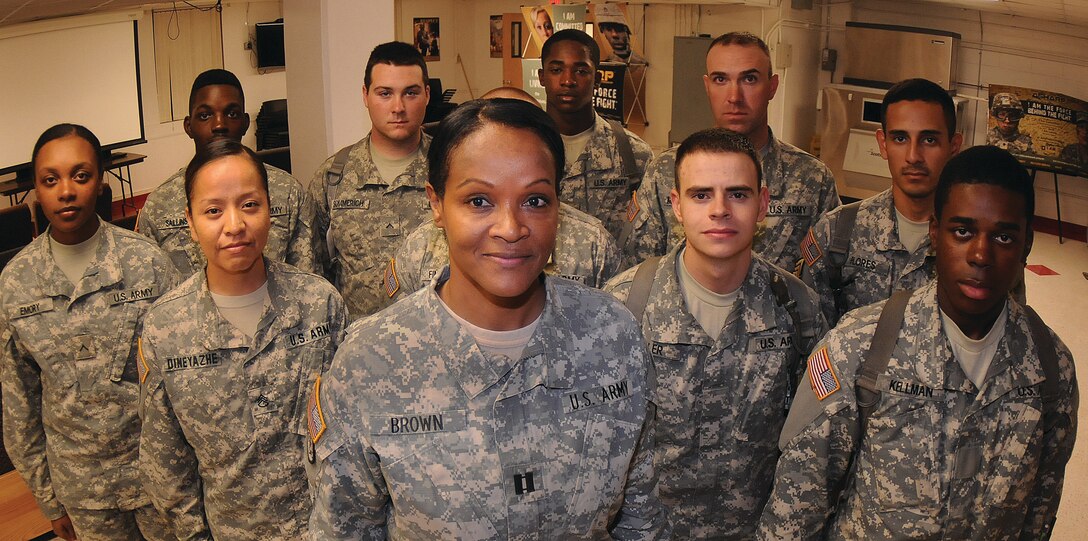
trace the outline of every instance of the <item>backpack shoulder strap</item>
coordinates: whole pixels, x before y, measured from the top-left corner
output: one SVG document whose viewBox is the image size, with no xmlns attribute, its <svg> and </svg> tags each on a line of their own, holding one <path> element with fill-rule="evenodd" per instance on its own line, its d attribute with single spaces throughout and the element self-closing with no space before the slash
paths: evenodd
<svg viewBox="0 0 1088 541">
<path fill-rule="evenodd" d="M 633 151 L 631 144 L 630 137 L 620 122 L 615 120 L 607 120 L 616 134 L 617 146 L 620 154 L 622 166 L 622 174 L 629 179 L 627 185 L 629 192 L 633 192 L 636 185 L 641 179 L 637 169 Z"/>
<path fill-rule="evenodd" d="M 883 306 L 871 344 L 862 361 L 856 386 L 861 434 L 864 435 L 869 416 L 879 401 L 881 393 L 877 385 L 877 378 L 885 372 L 893 352 L 904 317 L 905 308 L 912 293 L 910 290 L 895 291 Z"/>
<path fill-rule="evenodd" d="M 842 289 L 842 269 L 846 262 L 846 256 L 849 251 L 850 241 L 861 201 L 857 201 L 841 207 L 834 222 L 834 229 L 828 248 L 830 262 L 829 275 L 831 288 L 836 291 Z"/>
<path fill-rule="evenodd" d="M 1060 392 L 1059 384 L 1060 374 L 1056 345 L 1046 326 L 1036 312 L 1030 306 L 1024 305 L 1025 310 L 1031 332 L 1045 377 L 1042 386 L 1043 400 L 1045 406 L 1056 399 Z"/>
<path fill-rule="evenodd" d="M 647 259 L 640 264 L 637 269 L 625 304 L 635 317 L 636 321 L 641 325 L 642 317 L 644 314 L 649 295 L 652 287 L 658 263 L 662 256 L 654 256 Z"/>
<path fill-rule="evenodd" d="M 803 320 L 799 317 L 797 309 L 798 304 L 790 293 L 786 279 L 777 273 L 772 271 L 771 284 L 771 289 L 776 301 L 776 304 L 786 310 L 793 324 L 793 346 L 797 351 L 801 351 L 801 342 L 800 329 Z M 800 352 L 803 357 L 807 352 Z"/>
<path fill-rule="evenodd" d="M 344 170 L 348 161 L 350 153 L 355 145 L 348 145 L 337 152 L 334 157 L 333 162 L 326 173 L 325 178 L 326 184 L 330 186 L 336 185 L 340 183 L 342 179 Z"/>
</svg>

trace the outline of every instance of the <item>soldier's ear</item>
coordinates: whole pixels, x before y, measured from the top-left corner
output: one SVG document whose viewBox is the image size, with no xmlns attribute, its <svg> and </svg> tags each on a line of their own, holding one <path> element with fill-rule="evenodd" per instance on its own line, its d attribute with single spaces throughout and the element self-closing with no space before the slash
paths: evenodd
<svg viewBox="0 0 1088 541">
<path fill-rule="evenodd" d="M 683 224 L 683 220 L 680 209 L 679 202 L 679 194 L 676 188 L 670 191 L 669 197 L 672 210 L 679 223 Z"/>
<path fill-rule="evenodd" d="M 185 211 L 188 229 L 191 239 L 199 245 L 199 241 L 194 228 L 193 223 L 193 219 L 191 209 L 187 207 Z"/>
<path fill-rule="evenodd" d="M 428 183 L 426 186 L 426 195 L 432 211 L 432 215 L 435 225 L 440 228 L 444 228 L 444 224 L 442 202 L 432 185 Z"/>
</svg>

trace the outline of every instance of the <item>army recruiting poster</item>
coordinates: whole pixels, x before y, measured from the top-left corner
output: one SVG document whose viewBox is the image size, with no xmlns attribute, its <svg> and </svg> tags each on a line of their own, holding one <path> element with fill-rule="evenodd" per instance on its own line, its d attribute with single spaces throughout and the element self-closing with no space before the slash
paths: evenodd
<svg viewBox="0 0 1088 541">
<path fill-rule="evenodd" d="M 1042 90 L 1004 85 L 989 85 L 989 112 L 987 136 L 987 143 L 1008 150 L 1022 162 L 1026 167 L 1065 174 L 1088 177 L 1088 102 L 1062 94 Z"/>
</svg>

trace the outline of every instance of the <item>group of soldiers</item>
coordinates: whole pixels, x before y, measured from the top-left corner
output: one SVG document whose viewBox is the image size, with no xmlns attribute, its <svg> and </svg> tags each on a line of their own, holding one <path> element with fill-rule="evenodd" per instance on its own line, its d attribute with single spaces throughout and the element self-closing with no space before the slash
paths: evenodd
<svg viewBox="0 0 1088 541">
<path fill-rule="evenodd" d="M 343 298 L 342 324 L 283 330 L 299 337 L 260 346 L 277 350 L 272 359 L 231 369 L 229 382 L 190 379 L 162 392 L 163 368 L 148 367 L 138 336 L 145 329 L 179 343 L 208 344 L 205 359 L 160 355 L 158 361 L 217 367 L 216 349 L 230 332 L 197 323 L 212 316 L 160 300 L 154 319 L 140 320 L 152 301 L 208 264 L 187 216 L 188 176 L 181 170 L 149 194 L 137 228 L 167 254 L 124 254 L 149 274 L 167 257 L 174 267 L 135 302 L 110 303 L 109 310 L 127 309 L 120 335 L 90 311 L 69 314 L 55 301 L 46 324 L 23 291 L 30 272 L 46 291 L 58 272 L 47 251 L 2 273 L 4 441 L 44 512 L 66 539 L 123 539 L 107 521 L 80 521 L 82 509 L 159 510 L 168 526 L 140 528 L 133 539 L 289 539 L 310 531 L 313 538 L 528 538 L 553 529 L 570 538 L 608 534 L 631 539 L 986 539 L 1047 538 L 1054 521 L 1076 432 L 1077 390 L 1071 353 L 1012 292 L 1019 287 L 1031 241 L 1034 194 L 1029 175 L 1006 151 L 982 146 L 962 151 L 952 99 L 938 85 L 918 78 L 900 82 L 885 94 L 877 140 L 892 177 L 892 187 L 868 199 L 841 206 L 831 171 L 816 158 L 774 136 L 766 113 L 779 85 L 765 42 L 749 33 L 724 33 L 709 46 L 703 80 L 716 124 L 655 157 L 644 140 L 591 108 L 601 50 L 583 31 L 552 33 L 542 48 L 540 80 L 547 94 L 546 114 L 562 139 L 564 162 L 558 178 L 558 233 L 544 273 L 612 293 L 635 317 L 649 368 L 617 383 L 599 383 L 605 397 L 564 395 L 566 414 L 588 406 L 601 418 L 573 436 L 566 425 L 549 434 L 528 398 L 536 386 L 564 388 L 564 349 L 588 347 L 559 332 L 529 343 L 555 365 L 536 380 L 482 382 L 463 369 L 460 387 L 436 375 L 444 368 L 413 360 L 443 343 L 447 330 L 403 305 L 423 302 L 416 292 L 448 278 L 451 246 L 438 222 L 433 178 L 449 175 L 427 159 L 432 139 L 422 125 L 429 94 L 426 62 L 413 46 L 393 41 L 374 48 L 365 68 L 363 100 L 373 124 L 369 135 L 325 160 L 305 188 L 288 173 L 266 165 L 270 221 L 265 257 L 327 278 Z M 219 140 L 240 141 L 249 126 L 241 84 L 229 71 L 211 69 L 194 81 L 185 128 L 199 155 Z M 361 382 L 335 361 L 328 380 L 336 400 L 324 401 L 321 379 L 305 367 L 328 367 L 332 351 L 269 384 L 277 362 L 313 337 L 343 339 L 337 360 L 369 347 L 364 329 L 404 337 Z M 491 404 L 517 451 L 499 452 L 500 462 L 460 460 L 448 430 L 480 431 L 472 415 L 448 406 L 462 390 Z M 56 374 L 39 359 L 66 356 L 77 364 L 91 342 L 100 355 L 114 355 L 112 383 L 141 381 L 140 399 L 68 367 Z M 584 306 L 567 309 L 577 327 L 612 329 L 619 320 L 598 297 L 586 294 Z M 251 438 L 243 448 L 216 434 L 250 431 L 272 403 L 281 433 Z M 101 387 L 101 401 L 91 408 L 72 401 L 52 379 L 75 378 L 84 401 Z M 136 447 L 140 410 L 160 427 Z M 600 405 L 628 394 L 644 403 L 615 412 Z M 619 468 L 621 499 L 608 501 L 610 472 Z M 95 446 L 129 450 L 101 462 Z M 549 295 L 573 296 L 565 281 L 549 285 Z M 507 360 L 504 370 L 531 360 L 527 351 Z"/>
</svg>

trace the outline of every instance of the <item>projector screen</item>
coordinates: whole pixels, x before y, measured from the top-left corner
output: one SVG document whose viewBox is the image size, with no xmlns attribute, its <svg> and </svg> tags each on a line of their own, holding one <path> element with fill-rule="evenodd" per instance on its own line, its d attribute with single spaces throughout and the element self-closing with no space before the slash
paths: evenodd
<svg viewBox="0 0 1088 541">
<path fill-rule="evenodd" d="M 135 20 L 124 21 L 65 28 L 0 38 L 0 141 L 0 174 L 13 171 L 28 163 L 37 137 L 50 126 L 63 122 L 81 124 L 89 128 L 108 150 L 145 142 L 142 113 Z"/>
</svg>

